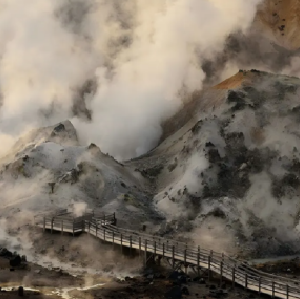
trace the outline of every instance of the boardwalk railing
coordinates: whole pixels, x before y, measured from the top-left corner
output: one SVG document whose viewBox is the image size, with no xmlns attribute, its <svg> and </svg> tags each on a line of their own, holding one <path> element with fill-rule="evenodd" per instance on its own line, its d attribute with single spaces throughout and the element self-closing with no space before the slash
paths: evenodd
<svg viewBox="0 0 300 299">
<path fill-rule="evenodd" d="M 43 228 L 43 230 L 50 229 L 52 233 L 53 231 L 68 232 L 74 234 L 79 233 L 84 231 L 84 221 L 88 220 L 89 221 L 94 220 L 92 221 L 97 221 L 97 225 L 115 224 L 116 220 L 115 218 L 115 214 L 109 215 L 95 215 L 94 212 L 88 212 L 83 215 L 78 217 L 74 217 L 70 216 L 70 214 L 67 210 L 63 210 L 53 216 L 38 215 L 34 217 L 34 225 Z"/>
<path fill-rule="evenodd" d="M 174 270 L 179 265 L 185 268 L 192 268 L 200 275 L 200 271 L 207 270 L 208 274 L 212 272 L 218 274 L 221 280 L 225 279 L 232 282 L 233 287 L 237 284 L 249 290 L 279 298 L 300 298 L 300 290 L 299 281 L 266 273 L 252 268 L 243 261 L 237 260 L 231 257 L 202 248 L 189 245 L 185 243 L 154 236 L 119 228 L 110 224 L 115 223 L 115 215 L 108 215 L 101 217 L 81 220 L 81 230 L 94 236 L 106 242 L 118 244 L 122 247 L 126 247 L 132 250 L 137 250 L 144 255 L 144 263 L 146 263 L 150 256 L 154 256 L 167 259 L 171 264 Z M 46 222 L 39 225 L 45 229 L 51 228 L 51 222 L 43 220 Z M 53 224 L 52 228 L 59 230 L 59 226 Z M 64 226 L 63 231 L 67 231 Z M 74 227 L 70 231 L 74 231 Z"/>
</svg>

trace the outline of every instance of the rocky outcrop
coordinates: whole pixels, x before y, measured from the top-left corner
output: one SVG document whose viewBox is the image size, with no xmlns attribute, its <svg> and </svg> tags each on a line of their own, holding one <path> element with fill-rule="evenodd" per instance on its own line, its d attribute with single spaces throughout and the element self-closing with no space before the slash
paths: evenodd
<svg viewBox="0 0 300 299">
<path fill-rule="evenodd" d="M 219 218 L 230 227 L 231 234 L 238 238 L 240 246 L 249 246 L 251 252 L 261 255 L 274 254 L 289 254 L 300 249 L 295 243 L 298 237 L 297 227 L 300 204 L 298 199 L 300 187 L 299 154 L 300 140 L 296 129 L 299 123 L 297 98 L 300 94 L 299 79 L 252 70 L 239 72 L 243 74 L 244 80 L 240 86 L 233 88 L 230 80 L 222 85 L 223 99 L 219 104 L 199 113 L 197 107 L 202 107 L 204 98 L 200 98 L 193 103 L 193 112 L 187 108 L 191 114 L 181 125 L 180 130 L 166 137 L 164 141 L 149 154 L 130 163 L 144 169 L 160 169 L 159 161 L 164 157 L 167 167 L 155 172 L 155 180 L 145 175 L 153 185 L 156 194 L 154 201 L 158 208 L 166 214 L 168 221 L 185 218 L 193 227 L 204 224 L 208 216 Z M 219 203 L 219 207 L 208 208 L 208 203 Z M 230 201 L 230 208 L 225 203 L 225 197 Z M 191 119 L 195 119 L 198 114 L 198 120 L 191 123 Z M 167 124 L 171 127 L 172 118 Z M 226 83 L 231 87 L 226 90 Z M 239 217 L 241 222 L 235 222 Z"/>
</svg>

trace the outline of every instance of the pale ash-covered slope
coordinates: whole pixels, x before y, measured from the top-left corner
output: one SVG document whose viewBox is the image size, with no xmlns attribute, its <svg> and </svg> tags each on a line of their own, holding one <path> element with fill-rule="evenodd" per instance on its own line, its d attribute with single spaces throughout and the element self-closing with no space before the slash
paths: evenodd
<svg viewBox="0 0 300 299">
<path fill-rule="evenodd" d="M 193 235 L 194 238 L 201 238 L 201 228 L 206 226 L 208 234 L 214 235 L 213 228 L 221 228 L 223 235 L 261 254 L 272 253 L 287 253 L 298 249 L 294 242 L 298 237 L 297 225 L 299 221 L 300 201 L 300 158 L 299 154 L 300 144 L 299 126 L 300 122 L 300 79 L 254 71 L 248 72 L 241 71 L 233 77 L 199 95 L 181 111 L 165 124 L 165 134 L 161 144 L 142 158 L 131 161 L 132 166 L 139 170 L 152 184 L 154 196 L 154 203 L 159 210 L 164 212 L 169 220 L 179 219 L 178 231 L 190 230 L 196 232 L 194 227 L 200 227 L 199 234 Z M 220 238 L 220 231 L 215 237 Z M 175 126 L 177 131 L 172 130 Z"/>
<path fill-rule="evenodd" d="M 0 186 L 1 190 L 0 199 L 0 213 L 10 215 L 14 212 L 20 210 L 34 213 L 61 208 L 67 208 L 77 202 L 86 202 L 89 208 L 100 208 L 106 213 L 117 212 L 120 218 L 128 219 L 133 211 L 139 224 L 149 219 L 159 218 L 156 212 L 152 210 L 151 199 L 145 190 L 147 183 L 142 176 L 125 168 L 110 156 L 103 154 L 96 145 L 84 146 L 78 145 L 76 132 L 71 122 L 67 121 L 51 127 L 35 130 L 19 140 L 9 155 L 2 160 L 0 175 Z"/>
</svg>

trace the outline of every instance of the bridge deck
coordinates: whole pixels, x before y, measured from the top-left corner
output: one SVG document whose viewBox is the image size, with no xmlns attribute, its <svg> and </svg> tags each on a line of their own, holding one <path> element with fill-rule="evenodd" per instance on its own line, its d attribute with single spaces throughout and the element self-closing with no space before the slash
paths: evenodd
<svg viewBox="0 0 300 299">
<path fill-rule="evenodd" d="M 228 256 L 183 243 L 137 232 L 118 228 L 110 224 L 115 222 L 115 218 L 113 214 L 101 219 L 97 218 L 80 221 L 82 222 L 72 222 L 64 220 L 60 222 L 47 219 L 44 217 L 43 221 L 36 222 L 36 225 L 44 229 L 74 233 L 79 232 L 86 232 L 104 241 L 143 252 L 144 256 L 144 262 L 147 262 L 147 253 L 165 258 L 172 262 L 173 267 L 176 263 L 181 263 L 186 267 L 192 268 L 198 272 L 202 269 L 206 269 L 215 273 L 226 279 L 242 286 L 249 290 L 279 298 L 287 299 L 292 298 L 300 299 L 300 290 L 299 281 L 266 273 L 250 268 L 245 262 L 234 259 Z"/>
</svg>

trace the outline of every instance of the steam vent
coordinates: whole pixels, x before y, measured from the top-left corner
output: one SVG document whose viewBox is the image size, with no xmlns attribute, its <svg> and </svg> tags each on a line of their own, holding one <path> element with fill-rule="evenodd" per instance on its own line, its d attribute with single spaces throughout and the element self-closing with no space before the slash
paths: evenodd
<svg viewBox="0 0 300 299">
<path fill-rule="evenodd" d="M 148 299 L 220 298 L 243 299 L 264 297 L 286 299 L 300 299 L 300 36 L 300 0 L 219 0 L 127 1 L 89 0 L 31 1 L 32 5 L 16 0 L 0 0 L 0 298 L 55 298 Z"/>
</svg>

